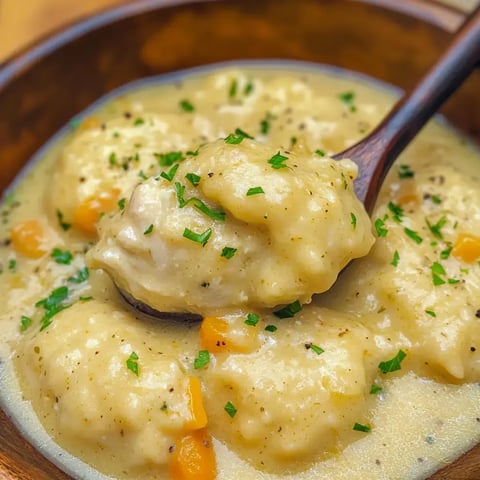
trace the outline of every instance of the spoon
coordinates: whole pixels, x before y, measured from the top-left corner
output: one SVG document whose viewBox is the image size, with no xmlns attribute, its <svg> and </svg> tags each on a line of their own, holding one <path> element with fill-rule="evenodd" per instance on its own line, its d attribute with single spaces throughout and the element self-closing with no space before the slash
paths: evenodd
<svg viewBox="0 0 480 480">
<path fill-rule="evenodd" d="M 348 158 L 358 165 L 359 174 L 354 184 L 354 189 L 359 199 L 363 202 L 367 212 L 371 213 L 384 179 L 394 161 L 441 106 L 469 75 L 476 66 L 480 66 L 480 7 L 478 7 L 460 29 L 447 50 L 411 92 L 404 95 L 395 105 L 387 116 L 370 134 L 354 145 L 332 157 L 336 159 Z"/>
<path fill-rule="evenodd" d="M 360 174 L 355 181 L 354 188 L 359 200 L 363 202 L 367 212 L 371 213 L 383 181 L 394 161 L 432 116 L 469 75 L 476 65 L 480 65 L 480 6 L 459 30 L 449 48 L 411 92 L 404 95 L 396 104 L 384 120 L 366 137 L 351 147 L 333 156 L 334 159 L 349 158 L 357 164 Z M 160 319 L 194 322 L 202 320 L 202 315 L 180 312 L 161 312 L 133 297 L 129 293 L 119 289 L 120 294 L 133 308 L 146 314 Z"/>
</svg>

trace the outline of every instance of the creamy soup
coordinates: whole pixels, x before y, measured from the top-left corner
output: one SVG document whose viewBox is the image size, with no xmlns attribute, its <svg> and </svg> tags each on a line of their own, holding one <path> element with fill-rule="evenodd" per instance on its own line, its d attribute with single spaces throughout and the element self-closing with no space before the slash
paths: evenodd
<svg viewBox="0 0 480 480">
<path fill-rule="evenodd" d="M 31 435 L 29 411 L 41 422 L 32 439 L 43 446 L 46 438 L 107 477 L 127 479 L 421 479 L 449 462 L 480 440 L 480 187 L 478 153 L 453 131 L 435 122 L 428 125 L 392 168 L 370 219 L 352 190 L 358 167 L 348 160 L 334 161 L 330 157 L 363 137 L 384 117 L 394 101 L 392 94 L 360 78 L 285 65 L 281 67 L 239 66 L 186 74 L 170 81 L 127 89 L 84 115 L 28 171 L 3 202 L 0 291 L 4 402 Z M 198 323 L 153 318 L 134 310 L 120 294 L 119 290 L 159 311 L 202 315 Z M 76 476 L 95 476 L 75 462 Z"/>
</svg>

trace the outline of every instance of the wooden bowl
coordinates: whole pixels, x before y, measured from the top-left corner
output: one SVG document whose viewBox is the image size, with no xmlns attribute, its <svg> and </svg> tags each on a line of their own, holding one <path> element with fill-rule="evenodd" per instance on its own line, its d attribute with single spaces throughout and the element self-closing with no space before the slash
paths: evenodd
<svg viewBox="0 0 480 480">
<path fill-rule="evenodd" d="M 125 83 L 142 77 L 209 63 L 235 59 L 276 58 L 296 59 L 331 64 L 362 72 L 406 89 L 412 86 L 446 46 L 451 35 L 463 19 L 462 13 L 433 2 L 386 0 L 357 1 L 347 0 L 256 0 L 195 2 L 187 5 L 183 0 L 145 0 L 131 3 L 75 25 L 14 57 L 0 69 L 0 190 L 4 189 L 36 150 L 68 120 L 103 94 Z M 7 416 L 0 411 L 0 478 L 47 480 L 71 478 L 42 456 L 21 437 Z M 480 71 L 477 70 L 442 111 L 454 125 L 480 142 Z M 432 479 L 471 480 L 480 479 L 480 445 L 433 476 Z"/>
</svg>

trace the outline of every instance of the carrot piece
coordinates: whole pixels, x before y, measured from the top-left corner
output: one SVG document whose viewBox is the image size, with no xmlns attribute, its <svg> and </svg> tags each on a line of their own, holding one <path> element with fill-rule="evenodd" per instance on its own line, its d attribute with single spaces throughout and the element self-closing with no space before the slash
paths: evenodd
<svg viewBox="0 0 480 480">
<path fill-rule="evenodd" d="M 84 131 L 96 128 L 98 128 L 101 126 L 101 122 L 99 118 L 94 116 L 90 116 L 90 117 L 85 118 L 82 122 L 79 127 L 79 131 Z"/>
<path fill-rule="evenodd" d="M 102 214 L 111 212 L 118 208 L 117 202 L 121 191 L 113 187 L 113 189 L 101 193 L 97 195 L 86 198 L 76 209 L 74 213 L 74 219 L 73 223 L 76 228 L 89 235 L 96 235 L 96 225 Z"/>
<path fill-rule="evenodd" d="M 459 234 L 452 250 L 452 255 L 468 263 L 472 263 L 476 261 L 480 258 L 480 238 L 470 234 L 463 234 Z"/>
<path fill-rule="evenodd" d="M 201 388 L 201 384 L 198 378 L 191 375 L 188 379 L 188 386 L 189 406 L 191 414 L 191 419 L 185 423 L 185 427 L 189 430 L 198 430 L 204 428 L 207 424 L 207 416 L 203 404 Z"/>
<path fill-rule="evenodd" d="M 216 459 L 211 437 L 205 429 L 201 429 L 187 434 L 177 440 L 173 449 L 169 457 L 169 465 L 170 475 L 173 480 L 214 480 L 217 474 Z"/>
<path fill-rule="evenodd" d="M 42 226 L 39 221 L 33 219 L 31 220 L 26 220 L 19 223 L 12 228 L 10 233 L 10 237 L 13 249 L 18 253 L 32 259 L 40 258 L 42 256 L 47 252 L 42 248 L 45 238 L 44 231 Z"/>
</svg>

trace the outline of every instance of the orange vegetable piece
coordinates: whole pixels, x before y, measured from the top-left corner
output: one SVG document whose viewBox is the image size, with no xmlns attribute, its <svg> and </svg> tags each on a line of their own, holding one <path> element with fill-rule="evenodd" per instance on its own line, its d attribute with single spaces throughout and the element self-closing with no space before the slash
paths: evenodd
<svg viewBox="0 0 480 480">
<path fill-rule="evenodd" d="M 76 228 L 87 234 L 92 235 L 96 235 L 96 225 L 102 214 L 111 212 L 118 208 L 118 201 L 120 193 L 119 189 L 114 188 L 112 189 L 101 193 L 97 195 L 86 198 L 76 209 L 74 213 L 74 219 L 73 223 Z"/>
<path fill-rule="evenodd" d="M 480 238 L 470 234 L 465 234 L 463 233 L 458 235 L 454 246 L 452 250 L 452 255 L 468 263 L 472 263 L 476 261 L 480 258 Z"/>
<path fill-rule="evenodd" d="M 101 122 L 99 118 L 97 117 L 92 116 L 85 118 L 80 125 L 79 128 L 80 131 L 84 131 L 96 128 L 98 128 L 101 126 Z"/>
<path fill-rule="evenodd" d="M 187 434 L 176 441 L 174 448 L 169 457 L 169 465 L 170 475 L 173 480 L 214 480 L 217 474 L 216 459 L 211 437 L 205 429 L 201 429 Z"/>
<path fill-rule="evenodd" d="M 10 233 L 10 237 L 13 249 L 18 253 L 32 259 L 40 258 L 42 256 L 46 253 L 42 247 L 44 243 L 45 237 L 43 228 L 39 221 L 33 219 L 31 220 L 26 220 L 19 223 L 12 228 Z"/>
<path fill-rule="evenodd" d="M 201 384 L 198 378 L 191 375 L 188 379 L 188 388 L 189 404 L 191 415 L 191 419 L 184 426 L 189 430 L 198 430 L 204 428 L 207 424 L 207 416 L 203 404 L 201 388 Z"/>
</svg>

